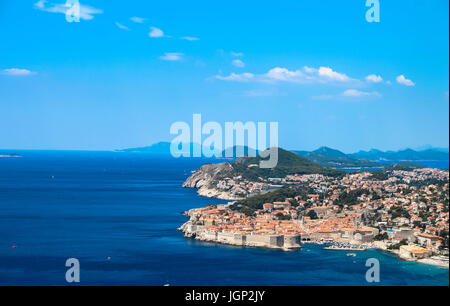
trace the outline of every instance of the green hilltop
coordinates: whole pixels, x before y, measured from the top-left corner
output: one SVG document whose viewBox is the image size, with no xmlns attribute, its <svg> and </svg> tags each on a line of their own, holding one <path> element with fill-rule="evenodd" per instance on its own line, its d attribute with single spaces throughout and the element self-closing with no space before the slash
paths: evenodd
<svg viewBox="0 0 450 306">
<path fill-rule="evenodd" d="M 329 176 L 338 176 L 344 174 L 345 172 L 335 169 L 323 167 L 316 163 L 310 161 L 296 154 L 278 147 L 278 162 L 276 166 L 277 167 L 265 169 L 259 167 L 259 162 L 263 159 L 259 156 L 253 157 L 245 156 L 237 159 L 231 163 L 235 173 L 234 174 L 242 175 L 242 177 L 252 180 L 256 180 L 260 177 L 265 179 L 270 178 L 279 178 L 284 177 L 289 174 L 321 174 Z"/>
</svg>

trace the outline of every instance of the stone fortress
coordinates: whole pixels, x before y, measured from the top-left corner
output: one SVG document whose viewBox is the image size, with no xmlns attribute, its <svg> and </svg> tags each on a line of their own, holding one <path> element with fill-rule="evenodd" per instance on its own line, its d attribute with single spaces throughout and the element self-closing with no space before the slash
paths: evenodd
<svg viewBox="0 0 450 306">
<path fill-rule="evenodd" d="M 185 237 L 192 238 L 199 240 L 219 243 L 239 246 L 256 247 L 279 249 L 287 251 L 301 248 L 301 237 L 299 234 L 295 235 L 283 235 L 285 234 L 271 235 L 241 234 L 223 231 L 219 232 L 206 229 L 204 225 L 195 225 L 191 215 L 191 219 L 184 224 L 178 229 L 184 233 Z"/>
</svg>

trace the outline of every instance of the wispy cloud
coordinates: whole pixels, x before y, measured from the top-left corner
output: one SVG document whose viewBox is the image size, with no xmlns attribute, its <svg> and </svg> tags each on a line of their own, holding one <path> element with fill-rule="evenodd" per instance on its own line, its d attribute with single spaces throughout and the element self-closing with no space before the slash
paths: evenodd
<svg viewBox="0 0 450 306">
<path fill-rule="evenodd" d="M 131 17 L 130 20 L 136 23 L 143 23 L 147 20 L 144 18 L 139 17 L 133 16 L 135 17 Z"/>
<path fill-rule="evenodd" d="M 164 33 L 161 29 L 154 27 L 150 27 L 149 37 L 150 36 L 152 38 L 160 38 L 165 37 Z"/>
<path fill-rule="evenodd" d="M 27 76 L 32 75 L 37 73 L 27 69 L 15 68 L 8 68 L 10 69 L 5 69 L 1 71 L 3 75 L 20 76 Z"/>
<path fill-rule="evenodd" d="M 276 67 L 263 74 L 257 74 L 247 73 L 247 75 L 253 75 L 252 80 L 262 82 L 285 82 L 303 84 L 326 83 L 343 83 L 358 82 L 358 80 L 350 78 L 346 74 L 337 72 L 328 67 L 313 68 L 305 66 L 301 69 L 292 71 L 286 68 Z M 233 74 L 228 77 L 216 77 L 217 79 L 231 81 L 241 81 L 242 78 L 236 77 L 240 74 Z"/>
<path fill-rule="evenodd" d="M 348 89 L 342 93 L 342 96 L 347 97 L 369 97 L 371 96 L 376 97 L 380 97 L 381 95 L 381 94 L 375 91 L 374 92 L 370 92 L 362 91 L 354 89 Z"/>
<path fill-rule="evenodd" d="M 35 7 L 39 9 L 44 9 L 45 7 L 45 3 L 48 1 L 44 0 L 41 0 L 37 1 L 34 5 Z"/>
<path fill-rule="evenodd" d="M 328 67 L 310 68 L 312 67 L 304 66 L 303 69 L 291 71 L 285 68 L 277 67 L 270 70 L 265 75 L 266 78 L 270 80 L 277 81 L 297 83 L 342 83 L 349 82 L 353 80 L 345 74 L 337 72 L 332 69 Z"/>
<path fill-rule="evenodd" d="M 241 57 L 245 55 L 241 52 L 231 52 L 231 55 L 237 57 Z"/>
<path fill-rule="evenodd" d="M 379 92 L 375 91 L 370 92 L 358 90 L 356 89 L 349 89 L 339 94 L 325 94 L 311 97 L 313 98 L 311 99 L 318 100 L 329 100 L 333 99 L 343 101 L 356 101 L 364 99 L 373 98 L 377 98 L 382 96 Z"/>
<path fill-rule="evenodd" d="M 415 86 L 415 84 L 412 80 L 408 79 L 403 75 L 398 75 L 396 79 L 397 83 L 407 86 Z"/>
<path fill-rule="evenodd" d="M 383 82 L 383 78 L 379 75 L 371 74 L 367 76 L 366 76 L 365 80 L 368 82 L 373 83 L 378 83 Z"/>
<path fill-rule="evenodd" d="M 161 60 L 168 61 L 177 61 L 181 60 L 184 55 L 183 53 L 166 53 L 158 58 Z"/>
<path fill-rule="evenodd" d="M 227 81 L 246 82 L 250 81 L 250 80 L 254 79 L 255 75 L 251 73 L 244 73 L 240 74 L 232 73 L 228 76 L 221 76 L 219 75 L 215 76 L 215 78 L 220 80 Z"/>
<path fill-rule="evenodd" d="M 245 63 L 241 60 L 240 59 L 236 59 L 232 61 L 232 65 L 236 67 L 241 68 L 245 67 Z"/>
<path fill-rule="evenodd" d="M 34 7 L 39 10 L 51 13 L 59 13 L 66 14 L 67 10 L 71 7 L 65 4 L 49 4 L 47 7 L 47 1 L 45 0 L 40 0 L 34 4 Z M 87 20 L 89 20 L 93 19 L 96 14 L 102 14 L 103 10 L 95 8 L 91 6 L 85 5 L 80 4 L 80 19 Z"/>
<path fill-rule="evenodd" d="M 119 28 L 123 30 L 129 31 L 130 29 L 126 26 L 120 23 L 116 22 L 115 21 L 115 25 Z"/>
<path fill-rule="evenodd" d="M 162 29 L 152 26 L 150 28 L 149 37 L 154 38 L 172 38 L 172 36 L 166 35 Z M 184 36 L 178 38 L 182 40 L 192 41 L 196 41 L 201 40 L 197 37 L 191 36 Z"/>
<path fill-rule="evenodd" d="M 185 36 L 184 37 L 180 37 L 180 39 L 185 40 L 192 41 L 196 41 L 201 40 L 197 37 Z"/>
</svg>

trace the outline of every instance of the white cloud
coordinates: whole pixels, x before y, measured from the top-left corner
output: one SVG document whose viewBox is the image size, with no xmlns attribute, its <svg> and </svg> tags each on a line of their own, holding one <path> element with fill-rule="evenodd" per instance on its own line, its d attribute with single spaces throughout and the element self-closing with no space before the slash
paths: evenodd
<svg viewBox="0 0 450 306">
<path fill-rule="evenodd" d="M 366 76 L 365 80 L 368 82 L 377 83 L 379 83 L 383 81 L 383 78 L 379 75 L 371 74 L 367 76 Z"/>
<path fill-rule="evenodd" d="M 44 0 L 40 0 L 34 4 L 35 7 L 39 9 L 41 9 L 45 8 L 45 3 L 48 1 Z"/>
<path fill-rule="evenodd" d="M 303 69 L 306 73 L 311 74 L 315 73 L 317 70 L 317 69 L 306 66 L 304 66 Z"/>
<path fill-rule="evenodd" d="M 348 84 L 352 83 L 356 84 L 361 81 L 348 77 L 346 74 L 337 72 L 328 67 L 311 68 L 306 66 L 298 70 L 291 70 L 281 67 L 276 67 L 263 74 L 255 74 L 252 80 L 256 82 L 285 82 L 303 84 L 332 84 L 343 83 Z M 231 78 L 225 80 L 233 80 L 240 81 L 240 78 Z"/>
<path fill-rule="evenodd" d="M 374 96 L 378 97 L 382 95 L 375 91 L 373 92 L 369 92 L 361 91 L 354 89 L 348 89 L 342 93 L 343 96 L 348 97 L 365 97 Z"/>
<path fill-rule="evenodd" d="M 242 61 L 238 59 L 236 59 L 232 61 L 232 65 L 236 67 L 242 68 L 245 67 L 245 63 Z"/>
<path fill-rule="evenodd" d="M 139 17 L 133 16 L 135 17 L 131 17 L 130 20 L 136 23 L 143 23 L 147 20 L 144 18 Z"/>
<path fill-rule="evenodd" d="M 415 86 L 415 84 L 412 80 L 406 79 L 404 75 L 398 75 L 396 79 L 397 83 L 407 86 Z"/>
<path fill-rule="evenodd" d="M 228 76 L 223 76 L 217 75 L 216 78 L 220 80 L 229 81 L 246 82 L 254 78 L 254 75 L 251 73 L 244 73 L 240 74 L 232 73 Z"/>
<path fill-rule="evenodd" d="M 237 57 L 241 57 L 245 55 L 241 52 L 231 52 L 231 55 Z"/>
<path fill-rule="evenodd" d="M 159 57 L 159 59 L 167 61 L 177 61 L 181 60 L 184 54 L 182 53 L 165 53 L 165 54 Z"/>
<path fill-rule="evenodd" d="M 155 38 L 165 37 L 164 33 L 161 29 L 154 27 L 150 27 L 150 31 L 151 30 L 149 34 L 150 37 Z"/>
<path fill-rule="evenodd" d="M 272 69 L 267 73 L 265 75 L 268 79 L 272 80 L 299 83 L 318 83 L 341 82 L 348 82 L 355 81 L 347 76 L 347 75 L 333 71 L 330 67 L 321 67 L 318 69 L 305 66 L 300 70 L 291 71 L 285 68 L 277 67 Z"/>
<path fill-rule="evenodd" d="M 338 101 L 349 101 L 349 99 L 360 99 L 373 97 L 375 98 L 383 96 L 378 92 L 375 91 L 371 92 L 362 91 L 355 89 L 349 89 L 342 92 L 343 93 L 332 95 L 334 94 L 325 94 L 311 97 L 313 98 L 311 99 L 318 100 L 329 100 L 334 99 Z"/>
<path fill-rule="evenodd" d="M 303 74 L 300 70 L 294 71 L 289 71 L 288 69 L 279 67 L 275 67 L 267 72 L 267 73 L 264 75 L 270 79 L 271 79 L 279 81 L 292 81 L 302 76 Z"/>
<path fill-rule="evenodd" d="M 51 13 L 59 13 L 66 14 L 67 10 L 71 7 L 65 4 L 52 4 L 48 6 L 46 6 L 47 1 L 45 0 L 40 0 L 34 4 L 34 7 L 39 10 Z M 86 20 L 90 20 L 94 18 L 94 15 L 103 13 L 103 10 L 95 8 L 91 6 L 85 5 L 80 4 L 80 19 Z"/>
<path fill-rule="evenodd" d="M 25 69 L 15 68 L 12 68 L 8 69 L 4 69 L 2 72 L 2 74 L 14 76 L 26 76 L 35 74 L 35 72 Z"/>
<path fill-rule="evenodd" d="M 350 80 L 350 79 L 347 75 L 333 71 L 331 68 L 327 67 L 320 67 L 318 71 L 319 76 L 329 79 L 331 81 L 346 82 Z"/>
<path fill-rule="evenodd" d="M 180 37 L 180 39 L 191 41 L 196 41 L 200 40 L 199 38 L 195 37 L 186 36 L 184 37 Z"/>
<path fill-rule="evenodd" d="M 117 22 L 115 22 L 115 25 L 119 28 L 123 30 L 125 30 L 129 31 L 130 29 L 128 27 Z"/>
</svg>

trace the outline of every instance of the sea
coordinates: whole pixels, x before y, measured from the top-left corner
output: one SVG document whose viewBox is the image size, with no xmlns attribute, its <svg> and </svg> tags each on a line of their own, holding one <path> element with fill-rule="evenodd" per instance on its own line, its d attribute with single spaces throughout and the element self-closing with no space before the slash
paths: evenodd
<svg viewBox="0 0 450 306">
<path fill-rule="evenodd" d="M 214 244 L 185 238 L 177 229 L 188 219 L 181 214 L 188 209 L 224 202 L 220 200 L 201 197 L 194 190 L 180 187 L 184 180 L 196 169 L 209 160 L 197 159 L 177 159 L 138 153 L 74 151 L 14 151 L 23 157 L 0 158 L 0 285 L 66 285 L 67 259 L 74 258 L 78 260 L 80 269 L 80 285 L 148 285 L 152 286 L 175 285 L 347 285 L 368 286 L 449 285 L 449 270 L 436 266 L 404 261 L 389 253 L 377 250 L 358 251 L 356 257 L 347 256 L 345 251 L 324 250 L 323 245 L 307 244 L 300 250 L 291 252 Z M 380 283 L 366 282 L 366 260 L 376 258 L 380 264 Z"/>
</svg>

